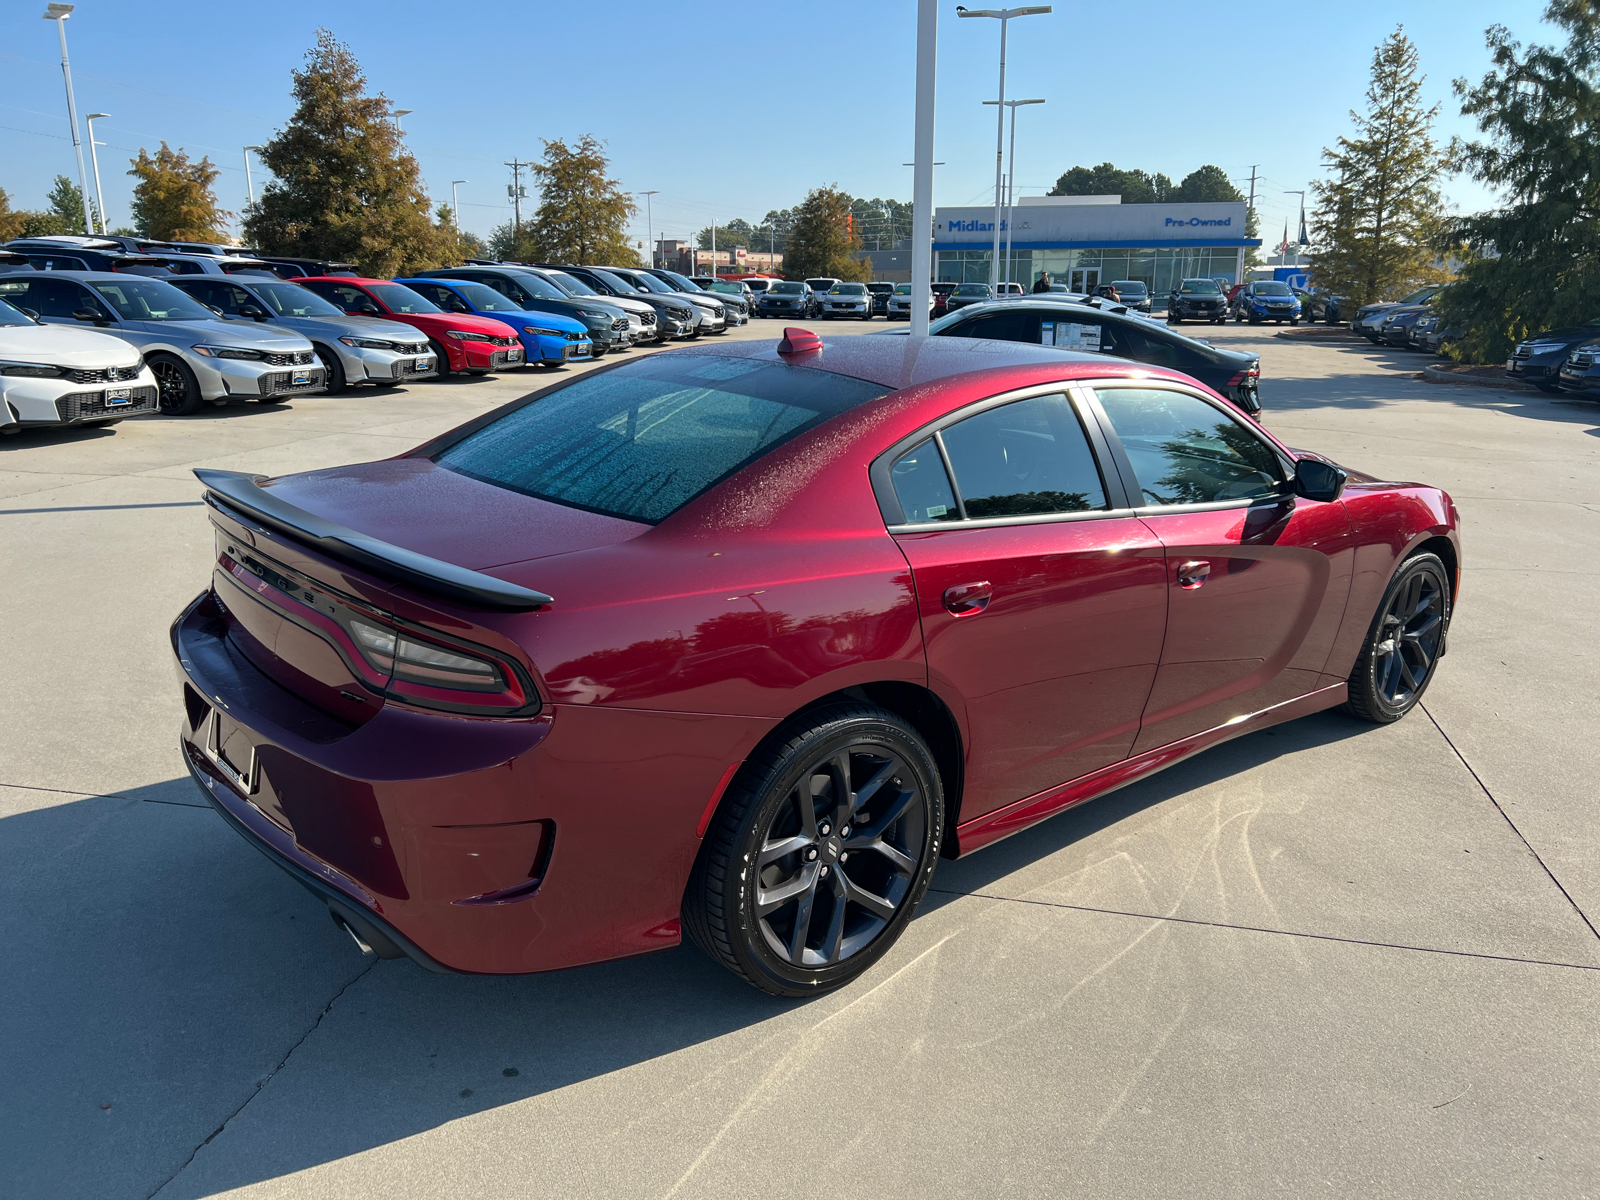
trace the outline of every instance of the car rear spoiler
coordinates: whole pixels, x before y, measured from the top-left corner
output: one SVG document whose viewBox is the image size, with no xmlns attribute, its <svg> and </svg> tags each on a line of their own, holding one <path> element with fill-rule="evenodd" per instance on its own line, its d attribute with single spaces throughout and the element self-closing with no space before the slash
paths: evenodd
<svg viewBox="0 0 1600 1200">
<path fill-rule="evenodd" d="M 214 469 L 194 469 L 194 473 L 209 492 L 207 499 L 221 507 L 237 510 L 266 527 L 305 542 L 330 557 L 418 589 L 485 608 L 515 612 L 540 610 L 554 604 L 552 596 L 387 543 L 324 519 L 275 496 L 259 485 L 268 477 Z"/>
</svg>

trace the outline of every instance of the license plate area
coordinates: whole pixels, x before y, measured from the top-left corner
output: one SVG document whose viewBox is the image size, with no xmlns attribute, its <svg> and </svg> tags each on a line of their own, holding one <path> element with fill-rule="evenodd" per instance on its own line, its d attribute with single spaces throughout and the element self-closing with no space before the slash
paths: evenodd
<svg viewBox="0 0 1600 1200">
<path fill-rule="evenodd" d="M 132 401 L 132 388 L 114 388 L 105 390 L 103 394 L 103 402 L 106 407 L 117 407 L 129 405 Z"/>
<path fill-rule="evenodd" d="M 255 793 L 259 784 L 257 751 L 252 737 L 246 729 L 214 707 L 202 746 L 209 760 L 247 796 Z"/>
<path fill-rule="evenodd" d="M 312 374 L 308 371 L 297 371 L 292 374 L 291 381 L 291 385 L 296 387 L 309 385 L 312 381 Z"/>
</svg>

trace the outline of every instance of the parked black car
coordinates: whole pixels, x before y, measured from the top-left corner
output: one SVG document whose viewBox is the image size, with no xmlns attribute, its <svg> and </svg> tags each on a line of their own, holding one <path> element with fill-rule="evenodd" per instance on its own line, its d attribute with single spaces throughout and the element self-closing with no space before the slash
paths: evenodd
<svg viewBox="0 0 1600 1200">
<path fill-rule="evenodd" d="M 1308 323 L 1321 321 L 1331 324 L 1341 324 L 1340 304 L 1348 298 L 1312 290 L 1295 287 L 1292 289 L 1302 305 L 1302 320 Z"/>
<path fill-rule="evenodd" d="M 1407 306 L 1390 310 L 1378 324 L 1379 340 L 1385 345 L 1402 348 L 1410 348 L 1412 330 L 1419 319 L 1429 311 L 1423 306 Z"/>
<path fill-rule="evenodd" d="M 946 300 L 945 310 L 947 314 L 972 305 L 987 302 L 995 298 L 990 285 L 983 283 L 962 283 L 954 288 Z"/>
<path fill-rule="evenodd" d="M 809 285 L 799 280 L 781 280 L 775 282 L 765 291 L 757 295 L 756 300 L 758 314 L 763 317 L 791 317 L 799 319 L 809 319 L 815 312 L 815 298 Z"/>
<path fill-rule="evenodd" d="M 888 302 L 890 295 L 894 293 L 895 284 L 888 282 L 871 282 L 866 285 L 873 299 L 872 314 L 888 317 Z"/>
<path fill-rule="evenodd" d="M 285 279 L 293 279 L 314 276 L 360 276 L 362 271 L 354 264 L 330 260 L 264 255 L 255 255 L 270 265 L 276 274 Z"/>
<path fill-rule="evenodd" d="M 1411 327 L 1410 345 L 1412 349 L 1443 356 L 1445 345 L 1459 338 L 1462 329 L 1457 325 L 1443 326 L 1439 314 L 1426 311 Z"/>
<path fill-rule="evenodd" d="M 1178 324 L 1186 319 L 1201 320 L 1219 324 L 1225 322 L 1227 305 L 1221 288 L 1215 280 L 1208 278 L 1182 279 L 1169 295 L 1167 309 L 1167 320 L 1169 324 Z"/>
<path fill-rule="evenodd" d="M 1116 291 L 1119 302 L 1127 306 L 1130 310 L 1146 314 L 1152 312 L 1152 300 L 1150 290 L 1144 282 L 1136 280 L 1117 280 L 1110 285 Z"/>
<path fill-rule="evenodd" d="M 1562 370 L 1575 348 L 1600 336 L 1600 318 L 1579 326 L 1545 331 L 1518 344 L 1506 364 L 1507 375 L 1531 383 L 1545 391 L 1555 391 L 1559 388 Z"/>
<path fill-rule="evenodd" d="M 1259 355 L 1222 349 L 1172 331 L 1137 315 L 1112 312 L 1077 301 L 1042 294 L 1019 299 L 978 302 L 930 324 L 929 334 L 1024 342 L 1086 352 L 1096 352 L 1180 371 L 1205 384 L 1252 416 L 1261 410 L 1258 391 L 1260 368 Z M 886 330 L 886 335 L 906 335 L 907 329 Z"/>
<path fill-rule="evenodd" d="M 560 271 L 579 280 L 602 297 L 623 298 L 651 305 L 657 312 L 658 330 L 663 338 L 688 338 L 696 336 L 696 311 L 691 302 L 664 295 L 639 291 L 625 280 L 608 272 L 605 268 L 576 265 L 537 263 L 542 268 Z"/>
<path fill-rule="evenodd" d="M 154 255 L 130 253 L 118 239 L 79 238 L 22 238 L 6 243 L 4 249 L 26 255 L 30 264 L 37 270 L 66 271 L 119 272 L 161 277 L 168 273 L 160 259 Z"/>
<path fill-rule="evenodd" d="M 1580 394 L 1591 394 L 1600 393 L 1600 339 L 1594 339 L 1579 344 L 1573 348 L 1566 361 L 1562 366 L 1558 378 L 1559 390 Z"/>
</svg>

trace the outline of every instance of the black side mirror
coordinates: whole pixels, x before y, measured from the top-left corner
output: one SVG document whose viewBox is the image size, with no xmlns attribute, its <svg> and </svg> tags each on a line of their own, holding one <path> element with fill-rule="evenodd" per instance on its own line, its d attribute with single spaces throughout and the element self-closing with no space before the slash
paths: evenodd
<svg viewBox="0 0 1600 1200">
<path fill-rule="evenodd" d="M 31 308 L 21 307 L 19 309 L 24 315 L 37 322 L 39 319 L 39 313 Z"/>
<path fill-rule="evenodd" d="M 370 304 L 363 304 L 357 306 L 350 311 L 358 315 L 373 317 L 377 317 L 381 316 L 380 311 L 374 306 Z"/>
<path fill-rule="evenodd" d="M 264 322 L 268 319 L 266 313 L 256 305 L 247 304 L 240 307 L 239 311 L 239 315 L 253 320 L 259 322 Z"/>
<path fill-rule="evenodd" d="M 1331 503 L 1340 497 L 1348 475 L 1343 469 L 1317 459 L 1304 458 L 1296 461 L 1294 487 L 1296 494 L 1312 500 Z"/>
<path fill-rule="evenodd" d="M 471 311 L 469 307 L 461 300 L 457 298 L 453 298 L 449 304 L 449 311 L 456 313 L 466 313 Z"/>
<path fill-rule="evenodd" d="M 93 322 L 97 325 L 107 323 L 106 317 L 99 310 L 91 308 L 82 308 L 72 311 L 74 319 Z"/>
</svg>

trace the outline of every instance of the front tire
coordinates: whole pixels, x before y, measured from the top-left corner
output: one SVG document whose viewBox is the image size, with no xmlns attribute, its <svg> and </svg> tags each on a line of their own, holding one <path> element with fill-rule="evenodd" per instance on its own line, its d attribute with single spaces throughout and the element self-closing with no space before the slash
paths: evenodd
<svg viewBox="0 0 1600 1200">
<path fill-rule="evenodd" d="M 437 373 L 434 378 L 440 380 L 448 378 L 452 373 L 452 369 L 448 355 L 445 350 L 444 346 L 435 339 L 429 339 L 430 348 L 436 359 L 437 367 Z"/>
<path fill-rule="evenodd" d="M 819 995 L 848 984 L 874 964 L 900 936 L 925 892 L 938 857 L 944 817 L 941 780 L 924 741 L 903 719 L 874 705 L 843 701 L 794 717 L 742 766 L 704 840 L 685 896 L 682 925 L 693 941 L 712 958 L 757 988 L 784 997 Z"/>
<path fill-rule="evenodd" d="M 327 347 L 315 344 L 314 348 L 316 356 L 324 368 L 327 394 L 342 392 L 347 386 L 347 378 L 341 361 L 336 353 Z"/>
<path fill-rule="evenodd" d="M 199 411 L 203 399 L 198 381 L 191 368 L 180 359 L 169 355 L 161 355 L 148 360 L 158 386 L 158 405 L 161 412 L 167 415 L 178 416 L 191 415 Z"/>
<path fill-rule="evenodd" d="M 1448 575 L 1441 559 L 1433 553 L 1420 553 L 1404 561 L 1387 588 L 1375 614 L 1362 650 L 1348 680 L 1347 711 L 1364 720 L 1381 724 L 1396 722 L 1419 702 L 1433 676 L 1449 622 L 1451 598 Z"/>
</svg>

